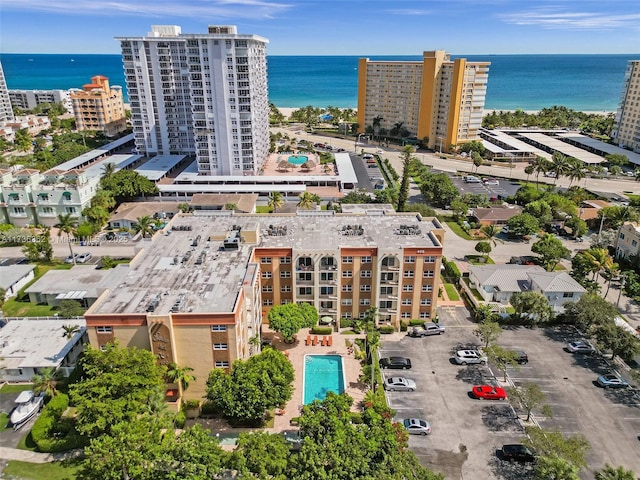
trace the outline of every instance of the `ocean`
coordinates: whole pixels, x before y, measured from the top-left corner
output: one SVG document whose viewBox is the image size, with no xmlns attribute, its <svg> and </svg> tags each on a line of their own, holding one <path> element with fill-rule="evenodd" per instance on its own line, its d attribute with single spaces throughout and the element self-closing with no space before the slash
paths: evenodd
<svg viewBox="0 0 640 480">
<path fill-rule="evenodd" d="M 576 110 L 600 112 L 616 110 L 620 99 L 626 66 L 630 59 L 640 59 L 640 54 L 618 55 L 461 55 L 452 57 L 464 57 L 471 61 L 491 61 L 485 110 L 537 110 L 555 105 L 562 105 Z M 269 101 L 279 107 L 330 106 L 345 108 L 357 108 L 357 64 L 360 56 L 268 56 Z M 95 75 L 107 75 L 112 85 L 122 85 L 126 94 L 126 88 L 120 55 L 55 54 L 0 54 L 6 82 L 9 89 L 59 89 L 80 88 Z M 420 60 L 421 56 L 368 56 L 372 60 Z"/>
</svg>

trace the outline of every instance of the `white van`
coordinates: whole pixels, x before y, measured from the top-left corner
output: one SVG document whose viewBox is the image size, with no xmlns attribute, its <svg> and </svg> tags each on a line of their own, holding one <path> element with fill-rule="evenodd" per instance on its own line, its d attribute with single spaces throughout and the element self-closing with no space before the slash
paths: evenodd
<svg viewBox="0 0 640 480">
<path fill-rule="evenodd" d="M 468 175 L 464 177 L 464 182 L 467 183 L 481 183 L 481 181 L 478 177 L 470 175 Z"/>
</svg>

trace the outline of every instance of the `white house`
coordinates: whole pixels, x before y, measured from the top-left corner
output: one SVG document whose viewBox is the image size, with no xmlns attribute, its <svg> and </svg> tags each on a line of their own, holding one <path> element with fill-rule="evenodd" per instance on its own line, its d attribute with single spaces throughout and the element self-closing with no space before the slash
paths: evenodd
<svg viewBox="0 0 640 480">
<path fill-rule="evenodd" d="M 0 288 L 5 291 L 5 298 L 7 299 L 16 295 L 18 291 L 34 278 L 35 265 L 12 265 L 8 266 L 0 266 Z"/>
<path fill-rule="evenodd" d="M 548 272 L 539 266 L 534 266 L 507 264 L 505 265 L 493 265 L 473 266 L 469 267 L 469 286 L 476 289 L 485 302 L 493 302 L 508 305 L 512 294 L 518 292 L 535 291 L 541 293 L 548 299 L 549 303 L 556 312 L 563 312 L 565 303 L 578 301 L 586 291 L 581 285 L 565 272 Z"/>
</svg>

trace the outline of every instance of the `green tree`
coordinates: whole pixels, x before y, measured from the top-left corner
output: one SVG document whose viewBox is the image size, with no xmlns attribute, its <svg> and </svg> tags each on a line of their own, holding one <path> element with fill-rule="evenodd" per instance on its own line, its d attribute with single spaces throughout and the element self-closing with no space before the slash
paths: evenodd
<svg viewBox="0 0 640 480">
<path fill-rule="evenodd" d="M 194 370 L 190 367 L 180 367 L 174 363 L 170 363 L 167 370 L 166 375 L 170 382 L 179 384 L 184 392 L 186 391 L 191 383 L 197 379 L 190 373 Z"/>
<path fill-rule="evenodd" d="M 565 157 L 562 153 L 555 151 L 552 156 L 552 161 L 550 166 L 549 171 L 555 175 L 555 180 L 554 184 L 557 184 L 557 181 L 560 177 L 565 175 L 568 171 L 570 167 L 570 164 L 566 156 Z"/>
<path fill-rule="evenodd" d="M 490 244 L 497 247 L 497 237 L 501 232 L 501 228 L 497 225 L 483 225 L 480 230 Z"/>
<path fill-rule="evenodd" d="M 292 365 L 282 352 L 275 349 L 265 349 L 259 354 L 253 356 L 246 360 L 236 360 L 231 367 L 231 371 L 227 373 L 221 369 L 214 369 L 210 372 L 207 382 L 207 397 L 224 415 L 237 421 L 255 424 L 262 420 L 266 411 L 276 407 L 281 407 L 291 398 L 293 391 L 292 383 L 294 378 L 294 371 Z"/>
<path fill-rule="evenodd" d="M 528 184 L 529 178 L 529 176 L 534 173 L 535 173 L 535 166 L 533 165 L 527 165 L 529 166 L 525 167 L 524 171 L 527 175 L 526 181 Z"/>
<path fill-rule="evenodd" d="M 517 361 L 518 355 L 515 351 L 507 350 L 497 345 L 491 345 L 486 347 L 483 351 L 487 356 L 488 360 L 498 368 L 503 373 L 505 383 L 507 380 L 507 371 L 508 367 L 519 368 L 518 362 Z"/>
<path fill-rule="evenodd" d="M 568 165 L 566 173 L 570 180 L 569 187 L 575 181 L 579 182 L 581 180 L 586 177 L 584 164 L 580 161 L 574 158 L 571 158 Z"/>
<path fill-rule="evenodd" d="M 491 305 L 482 303 L 476 307 L 474 314 L 474 318 L 479 324 L 483 324 L 491 321 L 492 323 L 498 316 L 494 313 Z"/>
<path fill-rule="evenodd" d="M 290 447 L 283 435 L 279 433 L 272 434 L 265 432 L 254 432 L 250 433 L 240 433 L 237 445 L 230 458 L 230 467 L 238 471 L 243 478 L 271 479 L 276 480 L 288 480 L 286 475 L 290 458 Z"/>
<path fill-rule="evenodd" d="M 625 467 L 621 466 L 616 467 L 612 466 L 607 463 L 603 468 L 595 473 L 595 480 L 636 480 L 637 476 L 632 470 L 627 470 Z"/>
<path fill-rule="evenodd" d="M 158 366 L 156 357 L 152 352 L 135 348 L 121 348 L 116 344 L 107 344 L 104 350 L 89 347 L 80 359 L 77 372 L 79 380 L 69 387 L 70 398 L 77 408 L 77 429 L 81 434 L 94 438 L 104 434 L 110 434 L 112 426 L 122 422 L 131 422 L 149 410 L 150 399 L 163 393 L 165 367 Z"/>
<path fill-rule="evenodd" d="M 51 244 L 50 233 L 49 229 L 47 227 L 42 233 L 32 238 L 32 241 L 25 243 L 21 250 L 29 262 L 36 262 L 40 260 L 51 261 L 53 258 L 53 248 Z"/>
<path fill-rule="evenodd" d="M 489 253 L 491 252 L 492 248 L 490 243 L 485 241 L 479 241 L 475 246 L 475 251 L 482 254 L 485 259 L 487 258 Z"/>
<path fill-rule="evenodd" d="M 403 168 L 402 179 L 400 185 L 397 205 L 395 210 L 402 213 L 405 209 L 409 195 L 409 184 L 412 161 L 414 160 L 413 154 L 415 150 L 412 146 L 408 145 L 404 147 L 404 149 L 400 156 L 403 164 Z"/>
<path fill-rule="evenodd" d="M 109 162 L 102 165 L 102 174 L 101 181 L 106 179 L 107 182 L 110 178 L 111 178 L 113 174 L 115 174 L 117 169 L 116 164 L 112 162 Z"/>
<path fill-rule="evenodd" d="M 553 316 L 553 310 L 549 303 L 548 299 L 540 293 L 535 291 L 528 291 L 524 292 L 517 292 L 511 295 L 510 302 L 515 311 L 512 317 L 517 320 L 532 324 L 543 323 L 549 321 Z"/>
<path fill-rule="evenodd" d="M 62 325 L 63 332 L 64 330 L 63 337 L 70 339 L 77 333 L 81 331 L 81 326 L 72 324 Z"/>
<path fill-rule="evenodd" d="M 268 205 L 275 214 L 277 210 L 277 209 L 281 207 L 285 202 L 283 194 L 280 192 L 274 191 L 269 194 L 269 201 Z"/>
<path fill-rule="evenodd" d="M 70 255 L 73 260 L 74 266 L 76 263 L 75 257 L 73 253 L 71 238 L 71 235 L 75 230 L 78 225 L 78 221 L 70 214 L 58 214 L 58 223 L 54 225 L 58 230 L 58 237 L 62 236 L 62 233 L 66 234 L 68 246 L 69 246 Z"/>
<path fill-rule="evenodd" d="M 18 151 L 25 152 L 30 150 L 32 146 L 32 138 L 30 134 L 27 129 L 20 129 L 15 132 L 15 136 L 14 143 Z"/>
<path fill-rule="evenodd" d="M 297 304 L 293 303 L 275 306 L 270 310 L 268 315 L 269 323 L 271 329 L 282 334 L 285 342 L 289 343 L 293 341 L 293 336 L 302 328 L 310 328 L 316 325 L 318 319 L 317 310 L 312 306 L 306 303 Z M 309 306 L 315 311 L 315 318 L 309 311 Z"/>
<path fill-rule="evenodd" d="M 523 210 L 523 213 L 530 214 L 538 220 L 538 224 L 541 229 L 547 224 L 551 222 L 553 218 L 551 206 L 547 202 L 543 200 L 537 200 L 527 204 Z"/>
<path fill-rule="evenodd" d="M 478 327 L 474 330 L 474 334 L 480 338 L 484 345 L 485 349 L 496 342 L 502 332 L 502 329 L 498 323 L 494 321 L 490 320 L 486 320 L 478 325 Z"/>
<path fill-rule="evenodd" d="M 450 205 L 451 210 L 456 221 L 466 218 L 469 209 L 469 205 L 459 197 L 454 199 L 453 199 Z"/>
<path fill-rule="evenodd" d="M 40 368 L 38 373 L 32 377 L 31 381 L 33 385 L 33 391 L 37 394 L 43 392 L 50 398 L 54 396 L 58 393 L 57 387 L 60 379 L 60 376 L 53 367 L 48 367 L 44 368 Z"/>
<path fill-rule="evenodd" d="M 124 169 L 116 172 L 108 178 L 102 178 L 102 185 L 103 189 L 108 190 L 118 202 L 129 201 L 137 197 L 142 196 L 154 195 L 159 191 L 155 183 L 133 170 Z"/>
<path fill-rule="evenodd" d="M 526 427 L 527 438 L 523 442 L 542 457 L 556 455 L 580 469 L 587 466 L 586 457 L 586 453 L 590 448 L 590 444 L 583 435 L 579 434 L 566 437 L 560 431 L 554 430 L 546 430 L 536 427 Z"/>
<path fill-rule="evenodd" d="M 451 204 L 454 199 L 459 196 L 459 191 L 453 184 L 447 174 L 443 173 L 434 173 L 426 171 L 421 173 L 421 178 L 420 190 L 427 204 L 440 208 L 443 208 Z"/>
<path fill-rule="evenodd" d="M 577 216 L 572 216 L 565 221 L 565 226 L 571 229 L 573 237 L 578 238 L 584 236 L 588 231 L 588 227 L 586 222 Z"/>
<path fill-rule="evenodd" d="M 535 467 L 535 471 L 536 479 L 543 480 L 580 480 L 578 473 L 579 469 L 577 467 L 567 460 L 552 452 L 551 454 L 539 457 Z"/>
<path fill-rule="evenodd" d="M 571 253 L 555 235 L 549 234 L 545 234 L 536 242 L 532 244 L 531 251 L 534 253 L 538 254 L 540 263 L 547 271 L 553 271 L 562 258 L 569 258 Z"/>
<path fill-rule="evenodd" d="M 478 152 L 474 151 L 471 153 L 471 157 L 476 171 L 476 173 L 478 169 L 483 163 L 483 158 Z"/>
<path fill-rule="evenodd" d="M 527 416 L 525 421 L 529 422 L 531 418 L 531 414 L 534 409 L 541 408 L 541 413 L 547 417 L 552 417 L 552 412 L 549 405 L 545 404 L 546 399 L 546 395 L 537 384 L 527 382 L 519 386 L 508 389 L 508 394 L 512 401 L 513 402 L 524 410 Z"/>
<path fill-rule="evenodd" d="M 619 314 L 616 307 L 612 303 L 608 302 L 597 294 L 585 294 L 576 302 L 570 302 L 565 304 L 563 317 L 567 319 L 581 331 L 586 331 L 594 325 L 602 323 L 614 323 L 614 320 Z"/>
<path fill-rule="evenodd" d="M 177 207 L 182 213 L 188 213 L 192 210 L 190 204 L 186 202 L 182 202 L 178 204 Z"/>
<path fill-rule="evenodd" d="M 299 201 L 297 204 L 298 207 L 309 210 L 314 206 L 314 204 L 320 203 L 320 198 L 317 194 L 313 194 L 307 191 L 305 191 L 299 195 Z"/>
<path fill-rule="evenodd" d="M 584 257 L 591 265 L 591 270 L 593 273 L 593 279 L 595 280 L 598 274 L 611 268 L 614 262 L 612 257 L 609 254 L 607 249 L 603 248 L 590 248 L 590 249 L 581 253 Z"/>
<path fill-rule="evenodd" d="M 632 361 L 640 352 L 640 342 L 633 333 L 631 333 L 618 326 L 612 321 L 601 321 L 594 324 L 591 329 L 591 332 L 595 337 L 600 347 L 604 350 L 610 350 L 612 354 L 612 362 L 618 355 L 627 361 Z"/>
<path fill-rule="evenodd" d="M 147 215 L 137 218 L 133 226 L 134 231 L 141 234 L 142 238 L 146 238 L 148 234 L 148 236 L 152 236 L 154 232 L 153 225 L 153 218 Z"/>
<path fill-rule="evenodd" d="M 538 219 L 530 214 L 524 213 L 516 215 L 507 221 L 507 225 L 509 228 L 509 232 L 517 236 L 526 236 L 535 234 L 539 229 Z"/>
</svg>

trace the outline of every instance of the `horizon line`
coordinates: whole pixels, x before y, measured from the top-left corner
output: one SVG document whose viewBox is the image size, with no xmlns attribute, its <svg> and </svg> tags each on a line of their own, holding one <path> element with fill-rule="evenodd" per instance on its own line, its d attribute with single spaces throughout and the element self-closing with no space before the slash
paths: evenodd
<svg viewBox="0 0 640 480">
<path fill-rule="evenodd" d="M 622 53 L 530 53 L 460 53 L 462 54 L 447 52 L 451 55 L 457 56 L 461 55 L 474 56 L 504 56 L 515 55 L 519 56 L 536 55 L 554 56 L 569 55 L 618 55 L 631 56 L 636 55 L 640 56 L 640 52 Z M 423 54 L 347 54 L 343 55 L 321 54 L 267 54 L 267 56 L 300 57 L 370 57 L 393 56 L 420 57 Z M 86 53 L 64 52 L 0 52 L 0 55 L 91 55 L 121 55 L 121 53 Z"/>
</svg>

